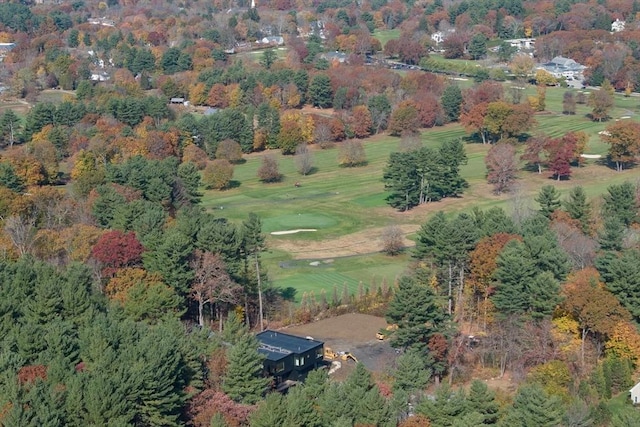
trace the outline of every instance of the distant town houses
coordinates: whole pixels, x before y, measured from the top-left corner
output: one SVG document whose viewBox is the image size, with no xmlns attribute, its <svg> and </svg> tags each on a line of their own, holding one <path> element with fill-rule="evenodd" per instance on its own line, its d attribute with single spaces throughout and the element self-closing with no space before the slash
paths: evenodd
<svg viewBox="0 0 640 427">
<path fill-rule="evenodd" d="M 99 25 L 103 26 L 114 27 L 115 25 L 115 21 L 103 17 L 101 18 L 89 18 L 87 22 L 94 25 Z"/>
<path fill-rule="evenodd" d="M 255 42 L 263 45 L 276 46 L 280 46 L 284 45 L 285 42 L 283 37 L 281 36 L 267 36 L 260 39 Z"/>
<path fill-rule="evenodd" d="M 7 53 L 13 49 L 16 46 L 15 43 L 0 43 L 0 62 L 2 62 Z"/>
<path fill-rule="evenodd" d="M 516 48 L 518 52 L 523 51 L 532 51 L 535 47 L 535 38 L 520 38 L 518 39 L 508 39 L 504 41 L 510 45 L 510 46 Z"/>
<path fill-rule="evenodd" d="M 538 67 L 538 69 L 542 69 L 548 72 L 556 78 L 564 78 L 570 80 L 581 80 L 583 77 L 583 72 L 587 67 L 578 63 L 572 59 L 559 56 L 553 58 L 550 62 L 545 63 Z"/>
<path fill-rule="evenodd" d="M 339 63 L 343 63 L 347 62 L 348 56 L 346 53 L 337 51 L 333 51 L 335 52 L 330 52 L 322 53 L 320 56 L 321 58 L 326 60 L 331 63 L 335 62 Z"/>
</svg>

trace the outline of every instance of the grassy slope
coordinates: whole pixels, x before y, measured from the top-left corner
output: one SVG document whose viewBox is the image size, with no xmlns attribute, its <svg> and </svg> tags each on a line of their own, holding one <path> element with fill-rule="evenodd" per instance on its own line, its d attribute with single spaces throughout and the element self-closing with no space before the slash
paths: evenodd
<svg viewBox="0 0 640 427">
<path fill-rule="evenodd" d="M 398 215 L 384 203 L 385 194 L 381 175 L 389 154 L 397 149 L 399 139 L 387 136 L 377 136 L 364 141 L 368 162 L 367 166 L 356 168 L 341 168 L 336 165 L 337 149 L 314 150 L 316 171 L 308 176 L 301 176 L 296 173 L 292 157 L 279 156 L 281 172 L 286 176 L 280 184 L 261 184 L 255 176 L 262 157 L 261 153 L 248 155 L 246 163 L 236 166 L 234 178 L 238 182 L 238 187 L 222 192 L 210 191 L 205 194 L 203 205 L 214 210 L 222 208 L 221 215 L 236 221 L 246 218 L 248 212 L 257 212 L 263 219 L 265 232 L 301 228 L 317 228 L 318 232 L 284 236 L 268 236 L 268 242 L 273 239 L 326 240 L 354 232 L 387 225 L 392 217 L 397 223 L 422 224 L 430 213 L 441 209 L 450 212 L 497 206 L 509 209 L 509 196 L 493 196 L 485 180 L 484 156 L 489 147 L 474 143 L 467 144 L 468 163 L 462 169 L 462 174 L 471 185 L 462 198 L 445 201 L 416 209 L 408 214 Z M 390 282 L 405 268 L 408 257 L 392 258 L 380 254 L 349 257 L 316 267 L 309 266 L 308 262 L 296 262 L 289 268 L 279 268 L 280 263 L 291 260 L 291 255 L 280 251 L 273 251 L 264 258 L 272 279 L 277 286 L 291 286 L 298 289 L 298 296 L 306 291 L 324 289 L 330 294 L 333 286 L 338 286 L 340 293 L 345 282 L 354 293 L 360 280 L 368 285 L 373 278 L 379 283 L 383 277 Z M 600 141 L 598 134 L 608 123 L 593 123 L 584 117 L 589 108 L 580 104 L 576 116 L 559 115 L 564 89 L 550 88 L 547 92 L 547 112 L 536 115 L 538 124 L 534 130 L 557 136 L 572 130 L 585 130 L 591 137 L 587 153 L 606 154 L 607 146 Z M 524 191 L 531 200 L 542 184 L 555 184 L 563 194 L 577 184 L 584 186 L 591 197 L 603 193 L 608 185 L 635 178 L 638 172 L 633 170 L 619 174 L 590 160 L 585 168 L 575 169 L 571 180 L 558 183 L 545 176 L 523 171 L 520 176 Z M 437 147 L 443 140 L 467 136 L 461 126 L 453 124 L 424 131 L 422 136 L 425 146 Z M 639 114 L 636 100 L 616 95 L 616 108 L 612 113 L 613 118 Z M 536 90 L 529 88 L 526 93 L 533 94 Z M 299 188 L 294 186 L 295 181 L 302 183 Z"/>
</svg>

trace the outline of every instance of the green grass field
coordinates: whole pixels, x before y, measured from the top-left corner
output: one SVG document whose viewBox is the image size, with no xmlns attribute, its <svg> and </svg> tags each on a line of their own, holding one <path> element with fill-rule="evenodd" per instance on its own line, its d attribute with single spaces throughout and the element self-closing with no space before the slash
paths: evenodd
<svg viewBox="0 0 640 427">
<path fill-rule="evenodd" d="M 265 233 L 284 230 L 313 228 L 318 231 L 278 236 L 268 235 L 267 242 L 276 248 L 282 246 L 282 242 L 301 242 L 310 245 L 333 240 L 345 235 L 383 227 L 392 222 L 417 226 L 425 222 L 429 214 L 439 210 L 450 212 L 468 211 L 475 207 L 484 209 L 494 206 L 511 209 L 509 196 L 494 196 L 486 183 L 484 159 L 489 147 L 469 140 L 463 128 L 456 123 L 445 126 L 424 130 L 421 138 L 425 146 L 438 147 L 442 141 L 455 138 L 465 138 L 468 161 L 460 172 L 471 185 L 459 199 L 448 199 L 401 214 L 386 206 L 382 172 L 390 153 L 397 150 L 399 139 L 381 134 L 363 141 L 367 157 L 367 165 L 355 168 L 342 168 L 337 165 L 337 149 L 320 150 L 313 146 L 315 171 L 307 176 L 300 176 L 295 170 L 293 158 L 276 153 L 284 179 L 280 183 L 262 184 L 255 175 L 264 153 L 257 153 L 246 156 L 246 162 L 236 166 L 234 176 L 237 186 L 225 191 L 206 191 L 203 201 L 204 206 L 213 210 L 220 210 L 220 215 L 238 222 L 246 218 L 248 212 L 256 212 L 263 220 Z M 272 250 L 264 259 L 274 285 L 297 288 L 299 297 L 305 292 L 315 291 L 317 297 L 322 288 L 329 293 L 337 285 L 341 293 L 344 283 L 354 293 L 361 280 L 367 287 L 372 280 L 392 282 L 406 267 L 408 255 L 393 258 L 380 254 L 367 254 L 334 259 L 331 263 L 310 266 L 310 262 L 323 260 L 306 259 L 300 261 L 293 258 L 305 258 L 304 253 L 293 254 L 280 250 Z M 585 116 L 589 109 L 586 105 L 578 105 L 577 115 L 567 116 L 560 114 L 564 88 L 548 88 L 546 97 L 547 111 L 536 115 L 537 124 L 531 133 L 544 132 L 555 137 L 574 130 L 585 131 L 590 137 L 587 154 L 606 154 L 608 148 L 597 135 L 611 122 L 593 123 Z M 619 173 L 590 159 L 584 167 L 575 169 L 571 180 L 558 182 L 549 179 L 547 175 L 521 171 L 519 177 L 526 195 L 531 201 L 542 185 L 553 184 L 565 195 L 574 185 L 582 185 L 589 196 L 594 197 L 603 193 L 610 184 L 636 179 L 637 171 L 633 170 Z M 611 114 L 614 119 L 629 115 L 633 121 L 639 114 L 637 99 L 616 95 L 616 105 Z M 535 87 L 526 88 L 525 95 L 535 95 Z M 288 268 L 281 268 L 281 263 L 288 263 Z M 301 187 L 293 186 L 298 181 Z"/>
<path fill-rule="evenodd" d="M 379 40 L 383 48 L 388 41 L 394 39 L 398 39 L 400 36 L 400 29 L 392 29 L 390 30 L 374 30 L 373 36 Z"/>
</svg>

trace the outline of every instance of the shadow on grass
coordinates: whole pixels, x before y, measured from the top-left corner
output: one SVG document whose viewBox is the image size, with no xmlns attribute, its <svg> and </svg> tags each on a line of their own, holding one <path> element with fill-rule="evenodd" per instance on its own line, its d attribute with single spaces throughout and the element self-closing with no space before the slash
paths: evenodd
<svg viewBox="0 0 640 427">
<path fill-rule="evenodd" d="M 241 182 L 237 180 L 230 180 L 226 187 L 225 186 L 225 190 L 235 189 L 240 187 L 241 186 Z"/>
</svg>

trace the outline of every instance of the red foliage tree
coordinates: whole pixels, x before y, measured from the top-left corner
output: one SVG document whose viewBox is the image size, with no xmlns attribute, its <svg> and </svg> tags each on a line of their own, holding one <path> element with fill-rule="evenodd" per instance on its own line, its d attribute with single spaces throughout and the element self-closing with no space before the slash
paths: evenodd
<svg viewBox="0 0 640 427">
<path fill-rule="evenodd" d="M 91 256 L 103 266 L 102 273 L 107 276 L 112 276 L 118 269 L 126 267 L 134 267 L 140 265 L 144 248 L 138 240 L 133 232 L 124 233 L 119 230 L 113 230 L 102 235 L 91 251 Z"/>
<path fill-rule="evenodd" d="M 18 371 L 17 376 L 18 380 L 20 384 L 29 384 L 33 383 L 38 379 L 43 380 L 47 380 L 47 366 L 43 365 L 27 365 L 29 366 L 24 366 Z"/>
<path fill-rule="evenodd" d="M 576 149 L 577 139 L 574 134 L 570 133 L 560 138 L 550 139 L 544 147 L 548 158 L 547 164 L 552 176 L 556 177 L 558 181 L 563 177 L 569 178 L 571 174 L 571 170 L 570 163 L 574 157 L 574 154 Z"/>
<path fill-rule="evenodd" d="M 371 134 L 371 130 L 373 125 L 370 112 L 367 106 L 360 105 L 353 108 L 351 120 L 351 127 L 353 131 L 356 138 L 363 138 L 367 137 Z"/>
<path fill-rule="evenodd" d="M 521 160 L 527 161 L 527 166 L 537 168 L 539 174 L 542 174 L 542 167 L 545 163 L 545 159 L 543 158 L 544 148 L 549 142 L 550 138 L 545 135 L 537 135 L 527 140 L 524 152 L 521 157 Z"/>
<path fill-rule="evenodd" d="M 210 389 L 206 389 L 194 397 L 189 404 L 187 414 L 193 426 L 198 427 L 209 427 L 211 424 L 211 419 L 217 414 L 221 414 L 227 425 L 231 427 L 239 427 L 248 425 L 248 420 L 251 413 L 255 410 L 255 406 L 247 405 L 236 403 L 225 394 L 221 392 Z"/>
</svg>

